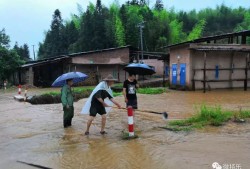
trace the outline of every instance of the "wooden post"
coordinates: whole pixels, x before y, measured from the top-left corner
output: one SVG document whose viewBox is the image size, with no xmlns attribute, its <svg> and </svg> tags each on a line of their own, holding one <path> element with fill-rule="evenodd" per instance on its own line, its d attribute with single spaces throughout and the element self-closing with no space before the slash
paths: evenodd
<svg viewBox="0 0 250 169">
<path fill-rule="evenodd" d="M 163 66 L 163 87 L 166 87 L 165 83 L 166 71 L 166 64 L 164 59 L 163 62 L 164 63 Z"/>
<path fill-rule="evenodd" d="M 242 39 L 241 44 L 246 44 L 246 35 L 242 35 Z"/>
<path fill-rule="evenodd" d="M 231 70 L 229 72 L 229 79 L 230 81 L 229 82 L 230 88 L 233 88 L 232 76 L 233 72 L 233 61 L 234 53 L 233 51 L 230 57 L 230 66 Z"/>
<path fill-rule="evenodd" d="M 247 91 L 248 83 L 248 68 L 249 56 L 249 52 L 246 57 L 246 63 L 245 74 L 244 87 L 244 91 Z"/>
<path fill-rule="evenodd" d="M 117 72 L 118 80 L 120 83 L 120 65 L 117 65 Z"/>
<path fill-rule="evenodd" d="M 98 84 L 100 81 L 99 76 L 100 78 L 99 73 L 99 66 L 97 64 L 96 71 L 96 79 Z"/>
<path fill-rule="evenodd" d="M 192 82 L 192 90 L 195 91 L 196 90 L 195 87 L 195 79 L 194 79 L 196 71 L 197 70 L 193 69 L 193 75 L 192 79 L 193 77 Z"/>
<path fill-rule="evenodd" d="M 203 93 L 207 92 L 206 91 L 206 52 L 204 52 L 204 63 L 203 76 Z"/>
</svg>

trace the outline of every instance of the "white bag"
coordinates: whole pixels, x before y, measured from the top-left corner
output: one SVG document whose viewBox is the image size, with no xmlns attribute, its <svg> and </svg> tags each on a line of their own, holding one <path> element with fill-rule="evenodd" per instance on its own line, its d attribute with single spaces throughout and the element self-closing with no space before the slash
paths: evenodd
<svg viewBox="0 0 250 169">
<path fill-rule="evenodd" d="M 113 97 L 112 91 L 110 87 L 108 86 L 106 81 L 103 81 L 99 83 L 92 92 L 82 109 L 81 113 L 79 114 L 90 114 L 89 110 L 90 112 L 90 110 L 92 98 L 96 92 L 98 92 L 100 90 L 105 90 Z M 112 102 L 107 98 L 103 101 L 110 106 L 112 107 L 105 107 L 107 113 L 109 113 L 111 111 L 113 104 L 113 102 Z"/>
</svg>

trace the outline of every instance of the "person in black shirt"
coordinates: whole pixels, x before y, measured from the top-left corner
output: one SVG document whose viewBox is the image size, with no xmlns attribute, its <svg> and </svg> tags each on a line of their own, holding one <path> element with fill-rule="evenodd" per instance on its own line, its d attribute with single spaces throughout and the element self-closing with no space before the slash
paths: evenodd
<svg viewBox="0 0 250 169">
<path fill-rule="evenodd" d="M 138 108 L 137 103 L 137 99 L 136 90 L 139 86 L 136 79 L 136 75 L 134 73 L 130 72 L 129 73 L 128 79 L 124 81 L 123 86 L 123 94 L 127 107 L 132 105 L 133 109 L 137 109 Z"/>
<path fill-rule="evenodd" d="M 87 128 L 85 134 L 85 135 L 89 135 L 89 130 L 92 123 L 92 122 L 97 114 L 100 114 L 102 117 L 102 122 L 101 129 L 100 133 L 103 135 L 108 133 L 105 131 L 104 130 L 106 122 L 106 112 L 105 107 L 111 107 L 103 101 L 107 98 L 112 102 L 119 108 L 121 108 L 120 104 L 116 102 L 112 96 L 112 92 L 108 92 L 107 90 L 103 89 L 100 90 L 98 90 L 93 96 L 91 101 L 91 105 L 89 111 L 89 119 L 87 123 Z M 108 77 L 104 79 L 104 81 L 108 87 L 109 88 L 113 85 L 115 80 L 112 75 L 109 75 Z"/>
</svg>

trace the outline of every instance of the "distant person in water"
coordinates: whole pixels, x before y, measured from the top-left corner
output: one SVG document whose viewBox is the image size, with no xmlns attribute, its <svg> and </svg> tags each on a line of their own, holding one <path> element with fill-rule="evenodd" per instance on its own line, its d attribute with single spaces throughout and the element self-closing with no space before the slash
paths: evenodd
<svg viewBox="0 0 250 169">
<path fill-rule="evenodd" d="M 62 87 L 61 92 L 61 100 L 63 107 L 64 114 L 63 117 L 63 122 L 64 128 L 66 128 L 72 125 L 72 119 L 74 116 L 74 110 L 73 103 L 74 101 L 72 92 L 71 87 L 73 84 L 73 79 L 67 79 L 66 82 L 66 84 Z"/>
<path fill-rule="evenodd" d="M 106 114 L 111 108 L 114 103 L 118 108 L 121 108 L 120 104 L 114 100 L 111 88 L 110 88 L 114 83 L 114 82 L 118 80 L 116 79 L 111 75 L 108 75 L 103 81 L 98 84 L 92 92 L 89 98 L 85 104 L 82 110 L 81 114 L 89 114 L 89 118 L 87 124 L 87 128 L 85 132 L 85 135 L 90 135 L 89 130 L 92 123 L 97 114 L 101 115 L 102 119 L 101 128 L 100 133 L 103 135 L 108 133 L 103 129 L 105 129 L 106 121 Z"/>
</svg>

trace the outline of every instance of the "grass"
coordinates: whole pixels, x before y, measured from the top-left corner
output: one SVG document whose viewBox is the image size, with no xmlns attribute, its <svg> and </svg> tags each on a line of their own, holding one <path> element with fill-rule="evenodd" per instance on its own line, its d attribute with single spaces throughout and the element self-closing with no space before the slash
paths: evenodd
<svg viewBox="0 0 250 169">
<path fill-rule="evenodd" d="M 161 94 L 167 91 L 166 90 L 165 88 L 139 88 L 137 92 L 140 94 Z M 87 91 L 91 91 L 95 88 L 93 87 L 73 87 L 73 93 L 79 93 L 77 94 L 83 93 Z M 61 91 L 51 91 L 53 92 L 49 91 L 51 92 L 46 92 L 42 95 L 50 95 L 54 96 L 62 94 L 61 93 Z M 122 92 L 113 92 L 114 97 L 119 96 L 123 95 L 122 94 Z M 116 85 L 120 85 L 122 84 L 118 84 Z"/>
<path fill-rule="evenodd" d="M 202 128 L 208 126 L 220 126 L 232 119 L 234 119 L 234 121 L 236 121 L 240 119 L 250 118 L 250 111 L 241 111 L 237 112 L 227 111 L 223 111 L 220 106 L 211 107 L 204 105 L 203 104 L 200 108 L 199 112 L 197 113 L 193 116 L 187 119 L 170 121 L 166 127 L 163 128 L 174 131 L 189 131 L 193 129 L 197 129 Z"/>
<path fill-rule="evenodd" d="M 48 91 L 40 95 L 33 98 L 32 104 L 44 104 L 59 103 L 60 101 L 61 92 L 60 90 L 58 91 Z M 83 98 L 88 98 L 92 91 L 93 91 L 94 87 L 73 87 L 72 92 L 73 90 L 74 101 L 77 101 Z M 138 93 L 149 94 L 159 94 L 165 92 L 165 89 L 161 88 L 142 88 L 144 89 L 139 89 Z M 122 94 L 122 92 L 113 92 L 113 95 L 114 97 L 123 95 Z"/>
<path fill-rule="evenodd" d="M 141 94 L 161 94 L 167 91 L 166 90 L 165 88 L 139 88 L 137 92 Z"/>
<path fill-rule="evenodd" d="M 134 136 L 129 136 L 129 133 L 124 131 L 123 130 L 121 136 L 122 140 L 129 140 L 138 138 L 138 135 L 135 134 Z"/>
</svg>

